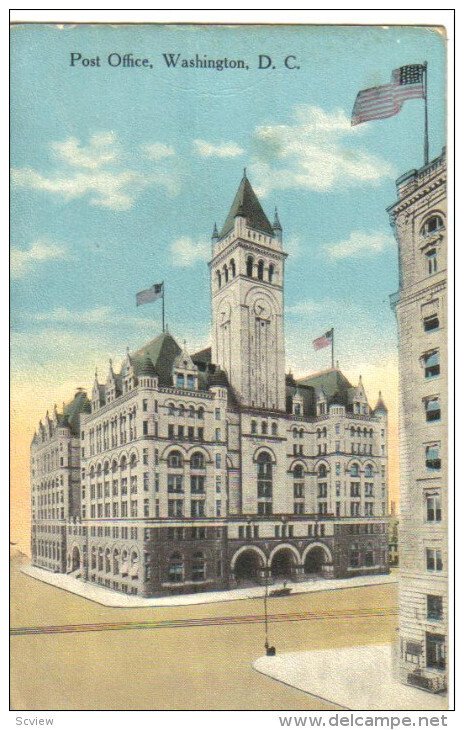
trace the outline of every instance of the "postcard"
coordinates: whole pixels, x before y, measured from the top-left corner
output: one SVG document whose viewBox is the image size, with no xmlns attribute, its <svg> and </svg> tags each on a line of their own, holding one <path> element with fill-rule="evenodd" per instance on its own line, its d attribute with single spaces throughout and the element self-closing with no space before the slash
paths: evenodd
<svg viewBox="0 0 464 730">
<path fill-rule="evenodd" d="M 448 628 L 447 347 L 446 28 L 418 25 L 37 24 L 11 26 L 11 184 L 12 206 L 11 281 L 12 517 L 11 538 L 11 708 L 19 714 L 63 710 L 156 710 L 429 711 L 441 714 L 449 707 L 451 647 Z"/>
</svg>

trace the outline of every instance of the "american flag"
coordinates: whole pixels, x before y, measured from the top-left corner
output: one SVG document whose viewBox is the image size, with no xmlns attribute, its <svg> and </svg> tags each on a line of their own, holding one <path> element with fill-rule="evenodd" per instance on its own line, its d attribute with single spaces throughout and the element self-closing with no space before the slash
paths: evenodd
<svg viewBox="0 0 464 730">
<path fill-rule="evenodd" d="M 313 346 L 316 351 L 326 347 L 332 344 L 333 336 L 333 330 L 329 330 L 323 335 L 317 338 L 313 342 Z"/>
<path fill-rule="evenodd" d="M 396 114 L 400 111 L 404 101 L 411 98 L 425 98 L 424 74 L 425 66 L 421 64 L 411 64 L 396 69 L 392 72 L 391 83 L 363 90 L 358 93 L 353 109 L 351 122 L 352 126 L 372 120 L 387 118 Z"/>
<path fill-rule="evenodd" d="M 145 290 L 140 291 L 136 295 L 136 304 L 137 306 L 154 301 L 164 296 L 164 283 L 162 282 L 158 284 L 155 284 L 151 287 Z"/>
</svg>

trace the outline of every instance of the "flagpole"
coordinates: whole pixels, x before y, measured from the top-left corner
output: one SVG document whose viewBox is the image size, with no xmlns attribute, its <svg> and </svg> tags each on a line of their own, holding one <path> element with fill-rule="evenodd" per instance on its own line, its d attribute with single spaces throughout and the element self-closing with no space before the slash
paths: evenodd
<svg viewBox="0 0 464 730">
<path fill-rule="evenodd" d="M 332 365 L 332 370 L 334 367 L 334 329 L 333 326 L 331 331 L 332 333 L 331 342 L 332 346 L 331 347 Z"/>
<path fill-rule="evenodd" d="M 424 61 L 424 121 L 424 165 L 427 165 L 429 161 L 429 149 L 428 126 L 428 109 L 427 86 L 427 61 Z"/>
<path fill-rule="evenodd" d="M 162 283 L 162 331 L 164 334 L 165 330 L 165 293 L 164 280 Z"/>
</svg>

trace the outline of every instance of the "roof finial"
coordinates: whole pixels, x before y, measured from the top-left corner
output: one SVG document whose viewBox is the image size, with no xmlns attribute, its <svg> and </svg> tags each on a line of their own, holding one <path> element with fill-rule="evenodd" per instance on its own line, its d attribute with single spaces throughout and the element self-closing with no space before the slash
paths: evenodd
<svg viewBox="0 0 464 730">
<path fill-rule="evenodd" d="M 277 206 L 275 206 L 275 213 L 274 217 L 273 226 L 272 226 L 274 231 L 282 231 L 282 227 L 279 220 Z"/>
<path fill-rule="evenodd" d="M 245 166 L 243 169 L 243 178 L 246 179 L 247 177 L 247 169 Z"/>
<path fill-rule="evenodd" d="M 212 235 L 211 237 L 213 241 L 215 241 L 219 239 L 219 235 L 216 222 L 214 224 Z"/>
<path fill-rule="evenodd" d="M 336 369 L 339 369 L 339 360 L 337 360 L 336 363 Z"/>
</svg>

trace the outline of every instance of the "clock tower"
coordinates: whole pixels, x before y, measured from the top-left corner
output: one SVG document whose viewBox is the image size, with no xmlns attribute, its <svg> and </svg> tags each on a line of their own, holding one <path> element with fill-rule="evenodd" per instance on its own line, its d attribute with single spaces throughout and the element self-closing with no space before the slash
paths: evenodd
<svg viewBox="0 0 464 730">
<path fill-rule="evenodd" d="M 225 371 L 236 396 L 242 405 L 270 409 L 285 410 L 285 354 L 283 324 L 283 291 L 285 254 L 282 248 L 282 230 L 276 210 L 273 225 L 268 219 L 244 171 L 243 176 L 226 220 L 220 232 L 214 227 L 212 242 L 211 278 L 213 343 L 211 360 Z"/>
</svg>

